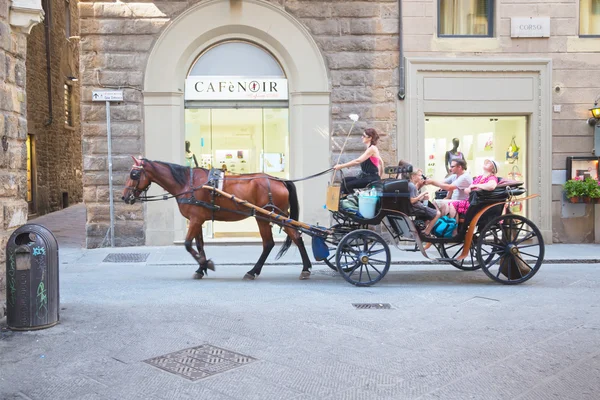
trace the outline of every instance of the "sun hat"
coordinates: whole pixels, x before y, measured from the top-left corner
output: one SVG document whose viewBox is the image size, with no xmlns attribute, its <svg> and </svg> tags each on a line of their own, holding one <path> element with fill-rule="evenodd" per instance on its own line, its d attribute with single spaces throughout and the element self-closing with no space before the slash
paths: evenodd
<svg viewBox="0 0 600 400">
<path fill-rule="evenodd" d="M 493 173 L 496 174 L 498 173 L 498 166 L 496 162 L 494 160 L 490 159 L 486 159 L 485 161 L 490 161 L 492 163 L 493 167 Z"/>
</svg>

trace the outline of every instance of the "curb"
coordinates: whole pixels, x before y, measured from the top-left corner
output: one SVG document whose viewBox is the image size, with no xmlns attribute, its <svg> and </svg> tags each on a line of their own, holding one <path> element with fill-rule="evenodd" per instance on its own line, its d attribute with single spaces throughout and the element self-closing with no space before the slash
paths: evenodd
<svg viewBox="0 0 600 400">
<path fill-rule="evenodd" d="M 600 264 L 600 259 L 551 259 L 543 261 L 543 264 Z M 447 265 L 450 264 L 446 262 L 428 261 L 392 261 L 389 265 Z M 175 262 L 171 263 L 146 263 L 147 266 L 196 266 L 199 264 L 192 262 Z M 275 266 L 302 266 L 302 262 L 265 262 L 264 265 Z M 239 263 L 226 262 L 215 264 L 218 266 L 254 266 L 256 262 L 245 262 Z M 314 265 L 321 265 L 326 266 L 326 264 L 322 262 L 314 262 Z"/>
</svg>

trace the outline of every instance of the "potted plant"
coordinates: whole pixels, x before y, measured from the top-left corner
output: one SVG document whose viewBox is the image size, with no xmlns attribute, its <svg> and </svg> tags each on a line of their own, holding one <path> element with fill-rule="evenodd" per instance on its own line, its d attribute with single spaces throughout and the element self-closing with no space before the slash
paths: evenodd
<svg viewBox="0 0 600 400">
<path fill-rule="evenodd" d="M 591 178 L 587 178 L 585 182 L 586 182 L 588 190 L 588 194 L 590 198 L 592 203 L 600 203 L 600 181 L 592 178 L 590 177 Z"/>
<path fill-rule="evenodd" d="M 589 193 L 588 186 L 581 176 L 573 178 L 575 179 L 567 180 L 563 187 L 565 192 L 566 197 L 573 203 L 577 203 L 582 202 L 582 198 L 589 197 Z"/>
</svg>

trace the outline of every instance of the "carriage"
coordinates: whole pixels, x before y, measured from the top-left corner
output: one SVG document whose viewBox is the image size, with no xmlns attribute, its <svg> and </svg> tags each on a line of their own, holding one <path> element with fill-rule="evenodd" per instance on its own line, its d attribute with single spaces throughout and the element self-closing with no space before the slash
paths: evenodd
<svg viewBox="0 0 600 400">
<path fill-rule="evenodd" d="M 518 284 L 526 281 L 536 274 L 544 259 L 544 243 L 541 233 L 532 221 L 518 214 L 513 214 L 507 206 L 516 200 L 521 202 L 538 196 L 518 197 L 526 194 L 522 182 L 501 181 L 493 191 L 472 190 L 467 214 L 459 221 L 457 234 L 450 238 L 437 238 L 425 235 L 421 231 L 419 217 L 411 215 L 408 180 L 398 179 L 399 167 L 386 167 L 387 178 L 369 185 L 379 194 L 376 214 L 368 220 L 339 208 L 339 197 L 330 208 L 334 224 L 328 228 L 308 224 L 298 221 L 299 207 L 294 183 L 264 174 L 253 174 L 225 177 L 215 170 L 193 169 L 173 164 L 132 157 L 135 163 L 127 179 L 122 199 L 130 205 L 137 201 L 158 201 L 176 197 L 181 214 L 190 221 L 185 243 L 186 249 L 200 265 L 194 278 L 201 279 L 215 265 L 205 256 L 201 225 L 208 220 L 234 221 L 250 217 L 256 218 L 263 241 L 263 252 L 254 267 L 245 274 L 244 279 L 256 279 L 274 245 L 270 225 L 280 225 L 289 236 L 278 254 L 283 254 L 293 242 L 299 247 L 303 266 L 299 279 L 307 279 L 310 275 L 311 264 L 299 232 L 312 236 L 315 259 L 338 271 L 345 280 L 356 286 L 370 286 L 380 281 L 387 273 L 392 262 L 389 246 L 381 232 L 388 232 L 395 243 L 413 242 L 413 250 L 421 252 L 425 258 L 431 259 L 426 247 L 435 247 L 441 255 L 435 261 L 449 263 L 458 269 L 470 271 L 481 269 L 493 280 L 505 284 Z M 170 195 L 146 196 L 152 181 L 164 188 Z M 194 239 L 198 252 L 191 246 Z"/>
<path fill-rule="evenodd" d="M 520 198 L 526 192 L 522 182 L 501 180 L 494 191 L 475 190 L 470 193 L 470 205 L 466 214 L 459 219 L 457 234 L 449 238 L 440 238 L 423 235 L 421 217 L 411 215 L 408 180 L 389 178 L 371 184 L 368 188 L 376 188 L 380 198 L 374 218 L 366 219 L 336 207 L 329 207 L 335 224 L 329 229 L 331 233 L 323 240 L 328 244 L 327 255 L 323 260 L 330 268 L 337 270 L 346 281 L 357 286 L 367 286 L 375 284 L 386 275 L 392 261 L 388 244 L 382 235 L 369 227 L 380 226 L 389 233 L 394 242 L 413 242 L 415 246 L 407 251 L 419 251 L 428 259 L 433 259 L 426 250 L 431 245 L 441 254 L 432 261 L 448 263 L 461 270 L 472 271 L 481 269 L 494 281 L 505 284 L 518 284 L 526 281 L 535 275 L 541 266 L 544 256 L 544 243 L 541 233 L 532 221 L 518 214 L 511 213 L 508 205 L 537 197 L 537 195 Z M 398 175 L 399 167 L 388 167 L 385 172 L 389 175 Z"/>
</svg>

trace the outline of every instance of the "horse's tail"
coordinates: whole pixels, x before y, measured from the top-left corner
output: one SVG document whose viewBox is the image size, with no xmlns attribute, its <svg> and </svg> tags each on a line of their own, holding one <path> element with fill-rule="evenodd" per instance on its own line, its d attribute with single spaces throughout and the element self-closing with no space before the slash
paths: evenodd
<svg viewBox="0 0 600 400">
<path fill-rule="evenodd" d="M 290 218 L 297 221 L 299 217 L 299 206 L 296 187 L 294 183 L 290 181 L 283 181 L 287 189 L 289 194 L 290 214 Z M 276 259 L 278 259 L 285 254 L 292 244 L 292 238 L 288 235 L 283 245 L 277 254 Z"/>
</svg>

